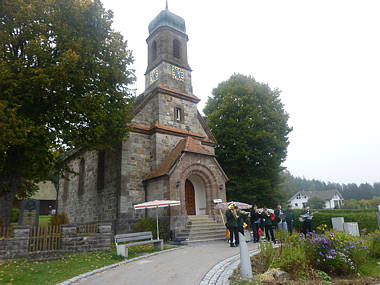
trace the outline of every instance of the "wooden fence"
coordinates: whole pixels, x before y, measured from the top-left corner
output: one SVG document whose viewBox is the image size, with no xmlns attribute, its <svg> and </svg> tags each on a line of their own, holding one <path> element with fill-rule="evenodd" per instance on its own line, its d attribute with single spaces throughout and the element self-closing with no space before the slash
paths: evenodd
<svg viewBox="0 0 380 285">
<path fill-rule="evenodd" d="M 98 223 L 88 223 L 86 224 L 77 224 L 77 233 L 80 234 L 89 234 L 98 233 Z"/>
<path fill-rule="evenodd" d="M 36 228 L 37 227 L 31 227 L 29 235 L 29 252 L 48 251 L 53 251 L 61 249 L 61 225 L 56 225 L 54 226 L 44 226 Z M 99 232 L 98 223 L 90 223 L 88 224 L 77 224 L 77 234 L 82 235 L 94 234 Z M 11 226 L 9 227 L 0 227 L 0 238 L 9 238 L 13 237 L 13 230 Z"/>
<path fill-rule="evenodd" d="M 46 251 L 52 251 L 61 249 L 61 226 L 54 225 L 56 226 L 41 227 L 35 228 L 36 227 L 31 228 L 29 239 L 29 252 Z"/>
<path fill-rule="evenodd" d="M 0 227 L 0 238 L 8 238 L 13 237 L 13 232 L 12 227 L 8 226 L 10 227 Z"/>
</svg>

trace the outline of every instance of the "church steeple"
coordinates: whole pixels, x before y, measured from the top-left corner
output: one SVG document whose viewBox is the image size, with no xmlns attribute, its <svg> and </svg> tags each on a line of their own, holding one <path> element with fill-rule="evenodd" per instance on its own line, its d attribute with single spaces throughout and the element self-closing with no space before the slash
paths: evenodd
<svg viewBox="0 0 380 285">
<path fill-rule="evenodd" d="M 155 86 L 162 85 L 176 91 L 185 93 L 192 94 L 191 77 L 191 69 L 188 63 L 187 54 L 187 45 L 188 37 L 186 33 L 186 27 L 184 19 L 168 10 L 168 4 L 166 0 L 166 9 L 161 11 L 150 23 L 148 27 L 149 32 L 149 36 L 146 41 L 148 45 L 148 63 L 146 73 L 146 89 L 154 88 Z"/>
</svg>

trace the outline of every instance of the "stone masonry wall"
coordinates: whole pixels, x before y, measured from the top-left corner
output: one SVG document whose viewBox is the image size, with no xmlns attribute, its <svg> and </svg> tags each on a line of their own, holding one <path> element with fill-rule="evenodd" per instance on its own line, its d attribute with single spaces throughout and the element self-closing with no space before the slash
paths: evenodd
<svg viewBox="0 0 380 285">
<path fill-rule="evenodd" d="M 110 248 L 112 237 L 112 223 L 103 223 L 99 225 L 99 233 L 92 234 L 88 235 L 78 235 L 76 225 L 62 225 L 61 242 L 62 250 L 66 252 L 78 252 L 97 251 L 101 251 L 110 250 Z"/>
<path fill-rule="evenodd" d="M 205 131 L 201 125 L 198 119 L 197 107 L 196 103 L 195 103 L 165 94 L 158 94 L 159 114 L 159 118 L 157 118 L 159 124 L 193 132 L 201 134 L 207 137 L 207 135 Z M 180 107 L 184 111 L 184 115 L 183 122 L 178 122 L 174 120 L 175 107 Z"/>
<path fill-rule="evenodd" d="M 145 105 L 143 109 L 135 115 L 136 116 L 132 119 L 132 123 L 135 124 L 147 126 L 151 126 L 154 122 L 154 121 L 158 120 L 158 98 L 157 96 L 153 96 Z M 139 95 L 142 96 L 147 96 L 147 94 L 142 94 L 144 95 Z"/>
<path fill-rule="evenodd" d="M 183 68 L 184 76 L 184 80 L 179 80 L 173 79 L 172 74 L 172 67 L 179 67 L 167 62 L 163 62 L 157 66 L 158 76 L 159 79 L 151 84 L 150 81 L 150 74 L 146 74 L 146 84 L 149 85 L 146 90 L 148 92 L 159 86 L 161 83 L 165 87 L 182 93 L 189 94 L 193 94 L 192 86 L 191 81 L 191 71 Z"/>
<path fill-rule="evenodd" d="M 104 188 L 99 190 L 97 186 L 98 166 L 98 160 L 99 156 L 97 151 L 85 151 L 72 158 L 67 164 L 75 173 L 68 174 L 70 180 L 66 182 L 64 178 L 60 178 L 59 184 L 58 201 L 58 213 L 64 213 L 68 216 L 70 223 L 83 223 L 99 221 L 110 221 L 116 219 L 118 195 L 118 187 L 120 187 L 120 151 L 116 146 L 114 151 L 108 150 L 105 152 L 104 175 Z M 78 193 L 79 185 L 79 165 L 82 158 L 85 160 L 84 183 L 84 189 L 82 193 Z M 67 187 L 64 186 L 67 182 Z"/>
<path fill-rule="evenodd" d="M 2 259 L 15 258 L 24 257 L 28 255 L 28 247 L 29 239 L 30 227 L 17 226 L 13 228 L 13 238 L 0 238 L 0 260 Z"/>
<path fill-rule="evenodd" d="M 180 141 L 185 138 L 182 137 L 164 134 L 156 133 L 155 134 L 151 136 L 154 137 L 155 149 L 155 154 L 154 158 L 155 158 L 153 165 L 153 171 L 157 170 L 162 163 L 167 157 L 168 155 L 174 148 L 178 143 Z"/>
<path fill-rule="evenodd" d="M 98 156 L 96 151 L 83 151 L 69 161 L 68 166 L 74 173 L 67 173 L 68 175 L 69 181 L 65 181 L 62 177 L 59 182 L 58 207 L 58 213 L 65 213 L 68 217 L 70 223 L 82 223 L 95 221 L 97 216 L 96 181 L 97 167 L 97 158 Z M 78 194 L 79 186 L 79 170 L 80 160 L 83 158 L 85 162 L 84 189 L 82 194 Z M 66 182 L 68 186 L 65 185 Z"/>
<path fill-rule="evenodd" d="M 99 233 L 91 234 L 87 235 L 77 234 L 77 226 L 74 224 L 62 225 L 61 232 L 61 248 L 55 251 L 45 252 L 29 252 L 28 245 L 29 243 L 30 227 L 23 227 L 19 226 L 13 228 L 13 238 L 0 238 L 0 260 L 32 256 L 34 257 L 39 254 L 45 256 L 49 254 L 72 252 L 101 251 L 110 250 L 111 241 L 113 236 L 112 229 L 112 223 L 102 223 L 98 225 L 99 229 Z"/>
<path fill-rule="evenodd" d="M 104 189 L 97 189 L 97 203 L 98 215 L 97 220 L 101 222 L 112 221 L 116 220 L 118 207 L 120 184 L 121 176 L 120 178 L 121 156 L 121 144 L 117 147 L 115 147 L 113 151 L 109 150 L 105 151 L 104 180 Z M 92 179 L 97 180 L 97 176 Z"/>
<path fill-rule="evenodd" d="M 171 175 L 169 183 L 170 187 L 170 199 L 176 200 L 180 200 L 181 204 L 185 205 L 185 182 L 190 176 L 195 175 L 199 177 L 203 183 L 206 194 L 206 214 L 213 218 L 217 212 L 214 206 L 213 199 L 219 199 L 226 200 L 226 194 L 225 187 L 226 179 L 216 163 L 216 161 L 214 157 L 190 153 L 185 153 L 180 162 Z M 186 215 L 186 211 L 185 207 L 180 207 L 176 208 L 173 208 L 172 214 L 175 216 L 179 216 Z M 180 185 L 179 189 L 176 188 L 177 181 L 180 181 Z"/>
<path fill-rule="evenodd" d="M 145 211 L 135 211 L 133 207 L 134 204 L 145 202 L 145 193 L 144 186 L 142 182 L 145 177 L 151 172 L 153 155 L 150 135 L 147 135 L 131 132 L 128 140 L 123 142 L 122 152 L 121 173 L 121 187 L 119 205 L 119 218 L 117 222 L 117 232 L 129 232 L 133 230 L 133 224 L 145 215 Z"/>
</svg>

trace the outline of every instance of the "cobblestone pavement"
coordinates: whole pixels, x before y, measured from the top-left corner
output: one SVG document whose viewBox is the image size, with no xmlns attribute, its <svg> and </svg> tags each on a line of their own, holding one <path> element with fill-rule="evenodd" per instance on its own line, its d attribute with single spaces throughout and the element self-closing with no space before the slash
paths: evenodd
<svg viewBox="0 0 380 285">
<path fill-rule="evenodd" d="M 230 248 L 226 242 L 219 241 L 210 243 L 200 244 L 182 247 L 178 249 L 151 255 L 131 261 L 125 262 L 111 268 L 99 269 L 94 274 L 84 275 L 69 282 L 65 282 L 62 284 L 80 284 L 103 285 L 108 284 L 117 285 L 140 284 L 138 285 L 152 284 L 159 285 L 178 284 L 182 285 L 209 284 L 228 284 L 228 276 L 239 263 L 239 248 Z M 249 251 L 253 254 L 258 248 L 258 244 L 247 243 Z"/>
<path fill-rule="evenodd" d="M 204 277 L 200 283 L 200 285 L 226 285 L 230 284 L 228 279 L 232 274 L 235 269 L 239 266 L 240 260 L 240 254 L 237 254 L 222 261 L 215 265 Z M 250 256 L 252 256 L 260 252 L 258 245 L 257 248 L 252 250 L 250 250 Z"/>
</svg>

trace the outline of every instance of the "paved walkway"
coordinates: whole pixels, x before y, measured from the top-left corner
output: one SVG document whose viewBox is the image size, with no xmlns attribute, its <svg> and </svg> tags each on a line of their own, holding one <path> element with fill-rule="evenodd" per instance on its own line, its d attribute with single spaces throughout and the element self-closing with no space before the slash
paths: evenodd
<svg viewBox="0 0 380 285">
<path fill-rule="evenodd" d="M 209 284 L 226 284 L 228 272 L 231 271 L 231 266 L 236 266 L 239 261 L 239 248 L 230 248 L 226 242 L 220 241 L 182 247 L 176 250 L 166 252 L 124 264 L 112 269 L 102 272 L 81 280 L 77 283 L 84 285 L 84 284 L 99 285 L 107 284 L 118 285 L 144 285 L 153 284 L 157 285 L 178 284 L 182 285 Z M 252 243 L 247 243 L 248 248 L 251 252 L 255 252 L 258 246 Z"/>
</svg>

